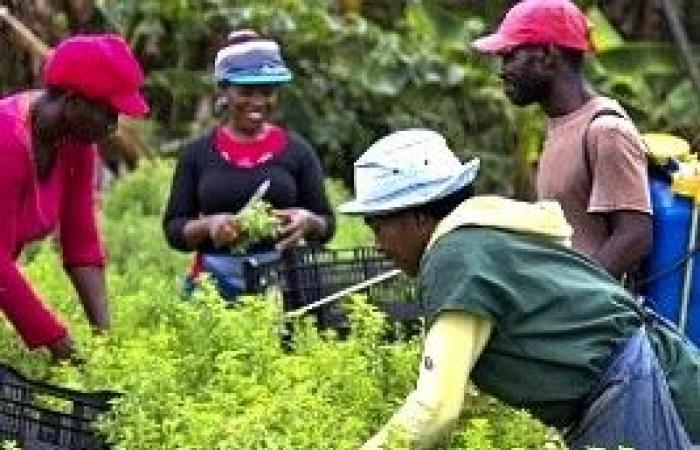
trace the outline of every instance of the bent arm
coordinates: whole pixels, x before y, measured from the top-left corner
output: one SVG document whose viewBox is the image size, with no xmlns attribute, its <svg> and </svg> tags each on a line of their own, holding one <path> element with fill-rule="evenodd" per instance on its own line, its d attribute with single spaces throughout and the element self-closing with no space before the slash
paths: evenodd
<svg viewBox="0 0 700 450">
<path fill-rule="evenodd" d="M 618 278 L 641 262 L 651 248 L 652 238 L 651 202 L 648 184 L 647 163 L 642 141 L 632 123 L 628 121 L 608 117 L 596 120 L 591 126 L 590 140 L 594 164 L 593 180 L 588 208 L 588 212 L 595 215 L 603 214 L 608 226 L 608 238 L 593 256 L 609 273 Z"/>
<path fill-rule="evenodd" d="M 33 349 L 51 344 L 67 335 L 67 329 L 46 306 L 32 289 L 28 282 L 21 274 L 15 263 L 4 250 L 0 250 L 4 253 L 0 255 L 0 307 L 5 315 L 20 335 L 28 348 Z"/>
<path fill-rule="evenodd" d="M 387 443 L 391 434 L 395 433 L 407 440 L 412 448 L 431 448 L 447 434 L 459 417 L 461 410 L 469 374 L 485 346 L 490 336 L 492 325 L 488 319 L 459 311 L 447 311 L 440 314 L 426 336 L 417 387 L 407 398 L 402 406 L 381 430 L 362 447 L 363 450 L 382 449 Z"/>
<path fill-rule="evenodd" d="M 652 246 L 652 219 L 649 214 L 635 211 L 616 211 L 606 215 L 610 226 L 610 235 L 607 240 L 593 257 L 614 277 L 619 278 L 625 273 L 635 268 L 643 258 L 647 256 Z"/>
<path fill-rule="evenodd" d="M 324 174 L 320 161 L 312 147 L 307 143 L 300 139 L 302 159 L 301 168 L 297 177 L 298 188 L 300 193 L 300 207 L 304 208 L 311 212 L 312 216 L 304 237 L 309 240 L 325 243 L 331 239 L 335 232 L 335 217 L 326 192 L 324 181 Z"/>
<path fill-rule="evenodd" d="M 22 157 L 25 153 L 21 143 L 8 130 L 9 126 L 3 123 L 6 131 L 4 139 L 0 141 L 0 183 L 0 309 L 18 332 L 27 346 L 31 349 L 51 344 L 67 335 L 67 330 L 33 290 L 15 262 L 15 257 L 21 246 L 18 236 L 17 225 L 22 207 L 23 190 L 29 182 L 29 160 Z"/>
<path fill-rule="evenodd" d="M 182 149 L 174 174 L 162 225 L 166 239 L 171 248 L 182 251 L 190 251 L 211 242 L 210 237 L 210 221 L 208 217 L 200 217 L 200 209 L 197 195 L 198 173 L 195 155 L 197 145 L 193 143 Z"/>
</svg>

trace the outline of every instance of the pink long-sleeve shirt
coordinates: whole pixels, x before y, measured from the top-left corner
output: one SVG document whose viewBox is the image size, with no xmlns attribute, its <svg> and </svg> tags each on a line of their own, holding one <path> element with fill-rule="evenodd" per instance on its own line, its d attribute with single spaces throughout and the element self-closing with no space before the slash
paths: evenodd
<svg viewBox="0 0 700 450">
<path fill-rule="evenodd" d="M 58 231 L 65 267 L 104 266 L 105 254 L 96 220 L 93 183 L 96 152 L 96 146 L 67 141 L 58 149 L 55 165 L 47 179 L 39 180 L 36 172 L 31 142 L 29 106 L 38 93 L 31 92 L 0 99 L 0 307 L 30 349 L 47 345 L 66 335 L 67 329 L 37 295 L 21 272 L 16 260 L 25 244 Z"/>
</svg>

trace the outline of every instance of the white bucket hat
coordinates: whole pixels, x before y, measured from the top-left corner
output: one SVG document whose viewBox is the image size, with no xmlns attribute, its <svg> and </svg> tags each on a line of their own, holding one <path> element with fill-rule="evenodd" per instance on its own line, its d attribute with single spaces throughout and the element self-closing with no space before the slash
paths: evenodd
<svg viewBox="0 0 700 450">
<path fill-rule="evenodd" d="M 463 165 L 448 147 L 446 141 L 439 133 L 425 129 L 410 129 L 395 132 L 375 142 L 354 164 L 355 199 L 341 205 L 339 209 L 341 213 L 364 215 L 377 215 L 420 205 L 445 197 L 471 183 L 475 179 L 479 165 L 479 159 L 474 159 Z"/>
</svg>

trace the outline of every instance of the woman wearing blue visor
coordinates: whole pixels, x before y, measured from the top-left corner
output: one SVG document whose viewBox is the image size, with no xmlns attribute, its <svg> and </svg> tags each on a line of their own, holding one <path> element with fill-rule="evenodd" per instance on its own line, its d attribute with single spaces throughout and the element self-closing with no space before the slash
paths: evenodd
<svg viewBox="0 0 700 450">
<path fill-rule="evenodd" d="M 227 44 L 217 54 L 214 74 L 225 109 L 226 119 L 224 123 L 189 143 L 181 150 L 163 222 L 164 231 L 170 245 L 177 250 L 197 252 L 189 280 L 194 285 L 202 271 L 211 274 L 222 297 L 232 301 L 246 289 L 243 271 L 244 261 L 269 262 L 280 258 L 280 252 L 294 246 L 302 240 L 324 242 L 333 235 L 335 226 L 334 216 L 325 192 L 320 162 L 310 145 L 296 133 L 269 121 L 276 106 L 278 87 L 292 81 L 292 73 L 284 63 L 277 43 L 259 36 L 256 32 L 247 30 L 232 33 Z M 271 204 L 282 223 L 279 236 L 253 243 L 240 251 L 230 252 L 241 237 L 236 215 L 256 193 L 264 193 L 261 198 Z"/>
<path fill-rule="evenodd" d="M 411 448 L 433 448 L 446 436 L 460 415 L 468 378 L 483 391 L 512 406 L 525 409 L 545 423 L 560 429 L 571 449 L 628 447 L 638 450 L 689 450 L 700 444 L 700 351 L 639 307 L 635 300 L 595 263 L 570 248 L 571 229 L 556 202 L 525 203 L 494 196 L 474 196 L 472 186 L 479 162 L 461 164 L 438 133 L 427 130 L 407 130 L 394 133 L 373 144 L 354 164 L 356 198 L 340 207 L 341 212 L 363 216 L 374 232 L 378 244 L 404 272 L 417 278 L 417 294 L 425 308 L 428 328 L 416 387 L 386 425 L 364 445 L 364 450 L 385 448 L 393 430 L 412 443 Z"/>
</svg>

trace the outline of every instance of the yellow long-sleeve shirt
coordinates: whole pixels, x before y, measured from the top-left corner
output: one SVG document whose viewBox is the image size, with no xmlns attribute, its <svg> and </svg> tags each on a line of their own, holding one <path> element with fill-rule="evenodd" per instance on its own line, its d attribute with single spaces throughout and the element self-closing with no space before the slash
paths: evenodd
<svg viewBox="0 0 700 450">
<path fill-rule="evenodd" d="M 403 405 L 380 431 L 361 448 L 365 450 L 381 449 L 388 439 L 390 433 L 398 433 L 416 448 L 429 448 L 442 438 L 451 428 L 459 417 L 470 371 L 476 362 L 490 336 L 492 325 L 487 319 L 457 311 L 442 313 L 430 329 L 426 337 L 416 389 L 407 397 Z"/>
</svg>

